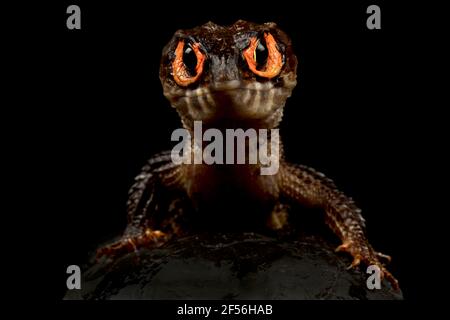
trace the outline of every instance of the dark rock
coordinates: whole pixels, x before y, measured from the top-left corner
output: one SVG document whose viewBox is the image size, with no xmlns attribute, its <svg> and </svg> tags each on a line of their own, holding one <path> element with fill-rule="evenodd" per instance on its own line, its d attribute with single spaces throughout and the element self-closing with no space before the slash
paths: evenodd
<svg viewBox="0 0 450 320">
<path fill-rule="evenodd" d="M 92 266 L 83 273 L 82 289 L 70 291 L 66 294 L 65 299 L 370 299 L 403 299 L 402 294 L 392 290 L 390 284 L 384 281 L 380 290 L 369 290 L 366 286 L 366 275 L 360 269 L 352 270 L 346 269 L 351 261 L 350 257 L 335 253 L 332 247 L 318 237 L 306 237 L 299 241 L 282 241 L 252 233 L 240 234 L 205 234 L 178 239 L 159 249 L 141 249 L 137 260 L 135 254 L 129 254 L 109 263 L 103 261 Z"/>
</svg>

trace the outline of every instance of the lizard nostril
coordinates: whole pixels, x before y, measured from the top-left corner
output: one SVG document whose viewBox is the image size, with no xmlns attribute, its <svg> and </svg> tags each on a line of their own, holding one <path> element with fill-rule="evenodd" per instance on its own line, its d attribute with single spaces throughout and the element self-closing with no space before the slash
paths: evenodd
<svg viewBox="0 0 450 320">
<path fill-rule="evenodd" d="M 237 59 L 232 56 L 211 56 L 211 65 L 210 70 L 214 84 L 218 84 L 231 81 L 239 80 L 239 70 L 237 64 Z"/>
</svg>

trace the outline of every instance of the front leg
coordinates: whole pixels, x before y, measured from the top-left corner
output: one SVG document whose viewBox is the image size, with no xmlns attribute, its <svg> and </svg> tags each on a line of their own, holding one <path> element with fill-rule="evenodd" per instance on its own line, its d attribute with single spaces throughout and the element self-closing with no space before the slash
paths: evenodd
<svg viewBox="0 0 450 320">
<path fill-rule="evenodd" d="M 175 235 L 181 233 L 181 228 L 177 225 L 177 220 L 181 214 L 183 209 L 179 204 L 183 203 L 177 199 L 182 179 L 180 167 L 172 163 L 169 151 L 152 157 L 143 168 L 140 174 L 135 178 L 135 182 L 130 189 L 127 205 L 128 217 L 128 224 L 126 229 L 120 239 L 97 250 L 97 258 L 104 256 L 112 258 L 131 252 L 137 252 L 140 247 L 158 247 L 164 244 Z"/>
<path fill-rule="evenodd" d="M 381 271 L 381 276 L 386 278 L 392 285 L 395 289 L 399 288 L 398 282 L 379 260 L 379 258 L 385 258 L 389 261 L 391 257 L 375 252 L 365 236 L 365 221 L 361 215 L 361 210 L 355 205 L 353 200 L 338 190 L 333 182 L 322 174 L 308 167 L 300 165 L 284 164 L 280 172 L 280 185 L 282 194 L 291 200 L 300 204 L 312 207 L 320 207 L 324 209 L 326 214 L 326 223 L 339 237 L 343 243 L 335 250 L 349 252 L 353 257 L 353 261 L 350 267 L 355 267 L 362 263 L 369 265 L 375 265 L 379 267 Z"/>
</svg>

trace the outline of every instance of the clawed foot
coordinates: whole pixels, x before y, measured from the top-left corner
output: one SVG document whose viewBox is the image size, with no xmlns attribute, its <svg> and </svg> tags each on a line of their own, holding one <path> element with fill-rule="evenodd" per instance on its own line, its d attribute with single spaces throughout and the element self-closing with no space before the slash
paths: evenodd
<svg viewBox="0 0 450 320">
<path fill-rule="evenodd" d="M 345 242 L 336 248 L 336 252 L 345 252 L 349 253 L 353 256 L 353 260 L 351 264 L 348 269 L 354 268 L 360 265 L 361 263 L 368 266 L 371 265 L 376 265 L 380 270 L 380 274 L 381 280 L 385 278 L 389 281 L 395 290 L 399 290 L 399 286 L 398 281 L 385 267 L 380 261 L 379 258 L 386 260 L 388 263 L 391 261 L 391 257 L 382 253 L 376 252 L 370 247 L 363 246 L 351 241 L 347 241 L 349 242 Z"/>
<path fill-rule="evenodd" d="M 124 236 L 119 240 L 109 245 L 103 247 L 97 250 L 96 255 L 97 262 L 101 258 L 105 256 L 113 259 L 117 257 L 131 252 L 136 252 L 137 254 L 139 248 L 144 247 L 159 247 L 165 243 L 169 239 L 168 235 L 158 230 L 145 229 L 140 235 Z"/>
</svg>

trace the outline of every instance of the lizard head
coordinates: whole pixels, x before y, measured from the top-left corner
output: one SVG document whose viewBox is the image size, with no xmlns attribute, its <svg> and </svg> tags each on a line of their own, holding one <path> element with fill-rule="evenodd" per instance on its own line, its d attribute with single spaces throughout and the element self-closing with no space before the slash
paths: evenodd
<svg viewBox="0 0 450 320">
<path fill-rule="evenodd" d="M 281 119 L 284 105 L 296 84 L 297 59 L 292 50 L 290 38 L 273 23 L 256 24 L 240 20 L 230 26 L 220 26 L 210 22 L 190 30 L 178 30 L 163 50 L 160 69 L 160 78 L 165 96 L 180 115 L 185 126 L 192 127 L 193 121 L 202 121 L 207 125 L 219 127 L 225 125 L 232 126 L 249 124 L 261 127 L 276 127 Z"/>
</svg>

